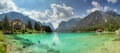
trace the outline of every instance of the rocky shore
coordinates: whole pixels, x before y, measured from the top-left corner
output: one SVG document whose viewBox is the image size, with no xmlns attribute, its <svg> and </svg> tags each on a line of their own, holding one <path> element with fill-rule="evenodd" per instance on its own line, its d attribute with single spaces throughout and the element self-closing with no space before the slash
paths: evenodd
<svg viewBox="0 0 120 53">
<path fill-rule="evenodd" d="M 104 43 L 99 46 L 94 48 L 94 49 L 84 52 L 87 53 L 120 53 L 120 38 L 118 37 L 119 35 L 117 32 L 116 37 L 112 38 L 111 40 Z"/>
</svg>

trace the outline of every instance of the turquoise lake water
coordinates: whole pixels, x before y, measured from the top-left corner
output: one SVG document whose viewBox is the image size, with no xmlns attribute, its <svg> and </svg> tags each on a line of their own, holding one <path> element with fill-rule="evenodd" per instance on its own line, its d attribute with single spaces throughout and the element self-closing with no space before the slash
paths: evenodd
<svg viewBox="0 0 120 53">
<path fill-rule="evenodd" d="M 107 34 L 98 35 L 94 35 L 97 33 L 49 33 L 45 34 L 20 34 L 16 36 L 18 37 L 30 40 L 33 44 L 34 42 L 34 44 L 26 48 L 25 47 L 25 51 L 29 51 L 30 50 L 35 53 L 84 53 L 86 51 L 94 50 L 94 48 L 98 46 L 103 44 L 103 43 L 107 41 L 112 40 L 112 39 L 114 36 L 109 34 L 105 35 Z"/>
</svg>

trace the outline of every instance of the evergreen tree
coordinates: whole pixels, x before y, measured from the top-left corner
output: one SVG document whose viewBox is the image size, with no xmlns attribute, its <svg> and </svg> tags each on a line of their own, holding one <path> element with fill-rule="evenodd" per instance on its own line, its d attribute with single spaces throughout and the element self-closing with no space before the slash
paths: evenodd
<svg viewBox="0 0 120 53">
<path fill-rule="evenodd" d="M 37 30 L 37 22 L 35 22 L 34 27 L 35 30 Z"/>
<path fill-rule="evenodd" d="M 35 22 L 34 27 L 34 28 L 36 31 L 40 31 L 41 30 L 40 23 L 39 22 Z"/>
<path fill-rule="evenodd" d="M 2 22 L 3 26 L 4 31 L 5 30 L 9 30 L 10 28 L 9 20 L 6 14 L 5 17 L 4 17 Z"/>
<path fill-rule="evenodd" d="M 45 26 L 45 31 L 48 32 L 52 32 L 52 30 L 49 26 Z"/>
<path fill-rule="evenodd" d="M 0 23 L 0 30 L 4 29 L 3 28 L 1 20 Z"/>
<path fill-rule="evenodd" d="M 27 27 L 28 29 L 32 29 L 32 25 L 30 20 L 28 20 Z"/>
<path fill-rule="evenodd" d="M 52 29 L 48 26 L 43 25 L 42 27 L 41 27 L 43 31 L 48 32 L 52 32 Z"/>
</svg>

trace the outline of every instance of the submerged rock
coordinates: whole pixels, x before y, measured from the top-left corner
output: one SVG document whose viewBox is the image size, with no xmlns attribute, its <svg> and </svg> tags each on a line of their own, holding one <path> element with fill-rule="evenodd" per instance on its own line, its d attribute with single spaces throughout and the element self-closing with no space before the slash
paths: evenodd
<svg viewBox="0 0 120 53">
<path fill-rule="evenodd" d="M 55 42 L 54 41 L 52 45 L 55 46 L 56 46 Z"/>
<path fill-rule="evenodd" d="M 120 38 L 116 39 L 112 41 L 120 41 Z"/>
<path fill-rule="evenodd" d="M 37 42 L 40 43 L 40 41 Z"/>
<path fill-rule="evenodd" d="M 23 38 L 15 36 L 13 36 L 15 40 L 19 40 L 20 41 L 22 45 L 29 46 L 35 44 L 33 42 L 28 39 Z"/>
<path fill-rule="evenodd" d="M 26 48 L 26 46 L 23 46 L 23 48 Z"/>
<path fill-rule="evenodd" d="M 49 49 L 48 51 L 47 49 L 47 53 L 60 53 L 60 51 L 58 50 L 53 49 Z"/>
</svg>

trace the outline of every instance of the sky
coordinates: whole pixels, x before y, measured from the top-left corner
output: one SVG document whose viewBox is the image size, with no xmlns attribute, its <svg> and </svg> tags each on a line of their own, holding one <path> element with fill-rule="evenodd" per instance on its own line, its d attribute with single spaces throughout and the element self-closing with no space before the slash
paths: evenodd
<svg viewBox="0 0 120 53">
<path fill-rule="evenodd" d="M 30 17 L 31 18 L 37 21 L 40 21 L 42 23 L 50 23 L 54 26 L 55 30 L 58 26 L 60 22 L 61 23 L 63 21 L 67 21 L 73 18 L 83 18 L 89 14 L 97 10 L 99 10 L 105 12 L 109 10 L 111 10 L 115 11 L 120 14 L 120 0 L 0 0 L 0 14 L 12 11 L 19 12 Z"/>
</svg>

